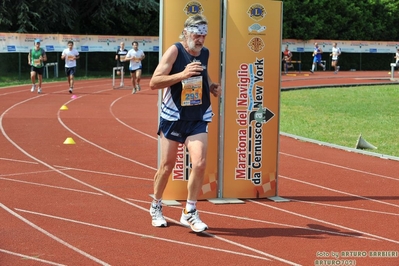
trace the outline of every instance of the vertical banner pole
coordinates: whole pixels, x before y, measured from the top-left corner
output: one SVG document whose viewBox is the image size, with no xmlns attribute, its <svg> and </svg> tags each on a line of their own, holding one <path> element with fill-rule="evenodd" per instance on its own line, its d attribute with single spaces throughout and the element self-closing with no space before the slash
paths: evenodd
<svg viewBox="0 0 399 266">
<path fill-rule="evenodd" d="M 223 8 L 222 11 L 222 28 L 224 29 L 222 32 L 222 45 L 221 43 L 222 60 L 221 69 L 222 67 L 221 80 L 222 94 L 220 104 L 220 111 L 221 109 L 219 120 L 219 154 L 218 152 L 219 164 L 218 168 L 219 176 L 218 183 L 217 198 L 223 198 L 223 188 L 224 178 L 222 178 L 224 175 L 224 148 L 223 148 L 225 144 L 224 140 L 225 128 L 225 113 L 222 111 L 225 110 L 224 100 L 226 93 L 226 73 L 225 69 L 226 63 L 226 55 L 225 51 L 226 47 L 226 30 L 227 4 L 227 0 L 221 0 L 221 4 Z"/>
</svg>

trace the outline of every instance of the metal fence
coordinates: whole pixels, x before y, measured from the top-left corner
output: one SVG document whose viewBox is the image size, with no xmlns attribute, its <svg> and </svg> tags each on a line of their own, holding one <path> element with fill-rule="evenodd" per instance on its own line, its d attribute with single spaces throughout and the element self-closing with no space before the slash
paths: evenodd
<svg viewBox="0 0 399 266">
<path fill-rule="evenodd" d="M 390 63 L 394 62 L 394 54 L 374 53 L 343 53 L 340 58 L 339 64 L 341 70 L 362 70 L 366 71 L 379 70 L 390 70 Z M 77 77 L 81 76 L 102 77 L 112 76 L 112 69 L 116 64 L 114 52 L 80 52 L 80 58 L 77 63 Z M 27 53 L 0 53 L 0 76 L 6 76 L 16 80 L 22 80 L 29 79 L 30 66 L 28 64 Z M 57 73 L 61 76 L 64 75 L 64 62 L 61 58 L 61 52 L 47 52 L 47 63 L 57 63 L 57 66 L 48 66 L 48 73 L 44 73 L 44 77 L 54 77 Z M 143 75 L 152 75 L 159 61 L 159 52 L 146 52 L 146 57 L 143 61 Z M 302 62 L 301 67 L 304 72 L 311 68 L 313 58 L 312 53 L 306 52 L 293 52 L 293 60 L 298 60 Z M 325 52 L 322 57 L 326 62 L 327 66 L 327 70 L 330 70 L 331 60 L 329 53 Z"/>
</svg>

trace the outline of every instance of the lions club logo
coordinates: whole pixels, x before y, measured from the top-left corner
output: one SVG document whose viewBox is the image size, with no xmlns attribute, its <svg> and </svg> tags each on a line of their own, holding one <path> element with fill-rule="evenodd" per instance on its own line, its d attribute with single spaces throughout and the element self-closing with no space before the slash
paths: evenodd
<svg viewBox="0 0 399 266">
<path fill-rule="evenodd" d="M 254 21 L 259 21 L 263 19 L 264 18 L 266 14 L 266 10 L 265 9 L 262 5 L 258 4 L 254 4 L 250 6 L 247 12 L 247 13 L 251 19 L 256 20 Z"/>
<path fill-rule="evenodd" d="M 198 15 L 196 14 L 201 14 L 205 11 L 204 10 L 200 2 L 194 1 L 190 1 L 192 2 L 187 3 L 183 10 L 186 14 L 187 16 Z"/>
</svg>

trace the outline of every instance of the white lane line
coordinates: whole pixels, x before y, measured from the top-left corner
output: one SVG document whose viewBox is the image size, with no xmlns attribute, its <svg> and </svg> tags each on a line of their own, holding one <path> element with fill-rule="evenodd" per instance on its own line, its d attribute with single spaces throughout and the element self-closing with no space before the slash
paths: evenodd
<svg viewBox="0 0 399 266">
<path fill-rule="evenodd" d="M 370 201 L 377 203 L 386 205 L 394 207 L 399 208 L 399 205 L 382 201 L 373 199 L 371 198 L 358 195 L 342 191 L 319 185 L 312 183 L 296 179 L 281 175 L 279 175 L 280 178 L 284 178 L 292 181 L 302 183 L 311 186 L 317 187 L 322 189 L 331 191 L 337 193 L 347 195 L 353 197 Z"/>
<path fill-rule="evenodd" d="M 43 184 L 41 183 L 30 182 L 21 180 L 12 179 L 4 178 L 0 177 L 0 180 L 10 181 L 13 182 L 17 182 L 26 184 L 39 186 L 43 187 L 47 187 L 64 190 L 76 192 L 83 193 L 85 193 L 94 195 L 98 195 L 102 196 L 102 194 L 94 192 L 80 190 L 57 186 Z"/>
<path fill-rule="evenodd" d="M 57 237 L 31 222 L 27 219 L 13 211 L 1 203 L 0 202 L 0 207 L 15 217 L 19 219 L 35 229 L 39 231 L 48 237 L 65 246 L 69 248 L 87 258 L 99 264 L 104 265 L 109 265 L 109 264 L 85 252 L 77 248 Z"/>
<path fill-rule="evenodd" d="M 0 158 L 0 160 L 15 162 L 23 163 L 32 164 L 39 164 L 36 162 L 28 161 L 24 160 L 20 160 L 7 158 Z"/>
<path fill-rule="evenodd" d="M 73 177 L 65 173 L 42 161 L 30 154 L 24 150 L 13 141 L 6 133 L 2 125 L 2 120 L 5 113 L 15 107 L 28 101 L 41 96 L 36 96 L 36 97 L 25 100 L 13 105 L 6 110 L 0 117 L 0 128 L 4 136 L 7 140 L 24 154 L 30 158 L 36 161 L 66 177 L 77 182 L 93 189 L 97 191 L 127 204 L 135 207 L 144 211 L 148 214 L 148 208 L 144 208 L 140 206 L 129 201 L 107 192 Z M 256 253 L 261 254 L 265 256 L 274 257 L 274 256 L 243 245 L 239 243 L 229 241 L 229 240 L 219 237 L 213 236 L 213 237 L 225 242 L 229 242 L 231 244 L 235 243 L 235 245 L 241 247 L 245 247 L 250 250 Z M 297 266 L 298 264 L 291 262 L 285 260 L 277 257 L 275 257 L 278 260 L 283 261 L 291 265 Z M 105 149 L 93 143 L 95 146 L 116 156 L 119 157 L 121 156 Z M 71 132 L 75 133 L 65 126 L 59 116 L 60 112 L 58 110 L 58 119 L 63 126 Z M 82 139 L 87 142 L 91 143 L 83 138 Z M 156 167 L 151 169 L 156 170 Z M 172 220 L 172 219 L 165 217 L 166 218 Z M 75 135 L 79 137 L 76 133 Z M 129 160 L 129 158 L 125 158 Z M 149 166 L 146 167 L 150 168 Z M 178 223 L 177 221 L 174 222 Z"/>
<path fill-rule="evenodd" d="M 144 178 L 131 176 L 126 175 L 118 174 L 113 173 L 96 171 L 85 169 L 69 167 L 63 166 L 55 165 L 53 166 L 61 169 L 59 170 L 67 171 L 67 170 L 83 172 L 98 174 L 103 175 L 111 176 L 128 178 L 137 180 L 141 180 L 153 182 L 153 179 L 148 178 Z"/>
<path fill-rule="evenodd" d="M 238 247 L 264 256 L 293 266 L 299 266 L 301 265 L 296 263 L 273 255 L 259 250 L 260 249 L 253 248 L 242 244 L 238 242 L 232 241 L 226 238 L 220 237 L 214 234 L 204 231 L 202 233 L 208 236 Z M 165 216 L 164 217 L 173 222 L 176 224 L 180 224 L 180 222 Z M 214 214 L 215 213 L 208 212 L 201 210 L 201 212 L 212 214 Z M 182 207 L 173 206 L 169 206 L 173 208 L 178 208 L 180 209 Z M 135 201 L 141 202 L 145 202 L 146 201 L 134 200 Z M 225 216 L 229 217 L 231 216 L 227 215 Z M 129 199 L 132 200 L 134 199 Z"/>
<path fill-rule="evenodd" d="M 132 127 L 121 120 L 115 116 L 112 110 L 113 107 L 115 103 L 124 97 L 128 96 L 129 95 L 125 95 L 113 101 L 110 106 L 109 110 L 112 115 L 118 122 L 132 130 L 137 132 L 150 138 L 154 140 L 158 140 L 158 138 L 145 133 L 137 129 Z"/>
<path fill-rule="evenodd" d="M 184 242 L 167 238 L 158 237 L 153 235 L 143 234 L 110 227 L 80 221 L 52 215 L 16 208 L 16 210 L 20 212 L 32 214 L 45 217 L 59 220 L 78 224 L 92 227 L 111 231 L 125 234 L 137 236 L 142 238 L 146 238 L 158 240 L 176 244 L 210 250 L 248 257 L 257 259 L 270 261 L 270 259 L 263 257 L 248 254 L 224 249 L 217 248 L 194 244 L 189 242 Z"/>
<path fill-rule="evenodd" d="M 67 130 L 71 133 L 87 143 L 90 144 L 95 147 L 119 158 L 135 163 L 139 165 L 150 169 L 155 171 L 158 169 L 153 167 L 135 160 L 121 155 L 111 151 L 87 139 L 75 132 L 71 129 L 63 122 L 61 117 L 60 115 L 60 111 L 59 109 L 57 115 L 59 123 Z M 71 100 L 67 102 L 64 104 L 66 105 L 73 100 Z M 104 91 L 108 91 L 109 89 L 105 90 L 102 90 Z M 96 92 L 98 93 L 103 92 L 101 91 Z"/>
<path fill-rule="evenodd" d="M 201 209 L 200 213 L 204 213 L 217 216 L 224 217 L 231 219 L 234 219 L 248 221 L 252 222 L 272 225 L 290 228 L 299 229 L 316 232 L 326 233 L 327 234 L 336 235 L 355 238 L 371 240 L 375 241 L 377 239 L 373 238 L 365 237 L 346 233 L 342 233 L 334 231 L 324 230 L 306 227 L 303 227 L 295 225 L 281 223 L 273 222 L 245 217 L 219 213 L 207 211 Z M 145 201 L 134 199 L 129 198 L 128 200 L 150 204 L 150 202 L 149 201 Z M 167 207 L 174 208 L 181 209 L 181 207 L 175 206 L 169 206 Z"/>
<path fill-rule="evenodd" d="M 13 91 L 9 92 L 1 93 L 0 96 L 6 96 L 6 95 L 18 93 L 22 92 L 26 92 L 30 89 L 26 89 L 26 90 Z M 5 89 L 8 87 L 1 87 L 0 89 Z"/>
<path fill-rule="evenodd" d="M 45 173 L 54 172 L 53 170 L 43 170 L 39 171 L 35 171 L 25 172 L 21 172 L 9 174 L 0 174 L 0 177 L 7 177 L 16 176 L 29 175 L 33 175 Z M 40 164 L 36 162 L 35 162 L 38 166 Z"/>
<path fill-rule="evenodd" d="M 280 152 L 280 154 L 299 159 L 305 160 L 307 161 L 316 163 L 330 166 L 342 169 L 360 173 L 384 178 L 396 181 L 399 181 L 399 178 L 378 174 L 366 171 L 360 170 L 353 168 L 343 166 L 335 164 L 317 160 L 307 158 L 290 154 L 286 153 Z"/>
<path fill-rule="evenodd" d="M 308 204 L 325 206 L 329 207 L 345 209 L 358 211 L 372 213 L 381 214 L 386 215 L 399 216 L 399 213 L 395 213 L 379 211 L 372 210 L 368 209 L 358 208 L 353 207 L 343 206 L 332 204 L 321 203 L 312 201 L 308 201 L 298 200 L 290 198 L 284 197 L 285 198 L 291 201 L 292 201 Z"/>
<path fill-rule="evenodd" d="M 294 212 L 286 210 L 266 204 L 252 200 L 249 200 L 249 201 L 259 205 L 274 209 L 283 212 L 296 216 L 314 221 L 332 226 L 346 230 L 347 230 L 375 238 L 379 240 L 383 240 L 389 242 L 396 243 L 394 244 L 399 244 L 399 241 L 376 235 L 362 231 L 344 226 L 319 219 L 304 215 Z"/>
<path fill-rule="evenodd" d="M 7 250 L 1 249 L 0 247 L 0 252 L 6 253 L 7 254 L 16 256 L 20 257 L 25 260 L 27 261 L 30 260 L 38 261 L 46 264 L 58 266 L 65 266 L 67 265 L 61 264 L 60 264 L 46 260 L 40 259 L 36 257 L 28 255 L 26 255 L 14 252 Z"/>
</svg>

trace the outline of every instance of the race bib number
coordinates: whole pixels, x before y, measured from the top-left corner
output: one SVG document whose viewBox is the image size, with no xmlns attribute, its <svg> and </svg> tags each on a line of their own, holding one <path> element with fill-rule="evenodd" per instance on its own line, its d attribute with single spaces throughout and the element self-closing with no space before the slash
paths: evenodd
<svg viewBox="0 0 399 266">
<path fill-rule="evenodd" d="M 126 56 L 122 55 L 120 55 L 120 61 L 124 61 Z"/>
<path fill-rule="evenodd" d="M 133 58 L 134 62 L 139 63 L 141 61 L 139 57 L 135 57 Z"/>
<path fill-rule="evenodd" d="M 199 76 L 195 77 L 191 77 L 182 81 L 181 107 L 182 106 L 189 106 L 198 105 L 202 104 L 202 76 Z"/>
<path fill-rule="evenodd" d="M 69 61 L 73 61 L 74 60 L 74 56 L 72 55 L 68 55 L 67 58 Z"/>
<path fill-rule="evenodd" d="M 41 65 L 41 60 L 39 59 L 34 59 L 33 62 L 34 65 L 37 66 Z"/>
</svg>

